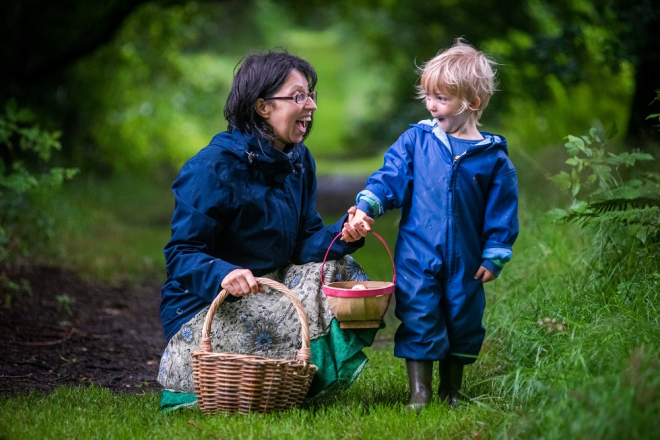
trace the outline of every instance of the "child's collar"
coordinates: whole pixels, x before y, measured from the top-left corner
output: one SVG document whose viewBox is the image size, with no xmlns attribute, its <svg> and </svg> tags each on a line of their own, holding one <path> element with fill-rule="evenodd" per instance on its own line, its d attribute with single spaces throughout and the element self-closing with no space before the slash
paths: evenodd
<svg viewBox="0 0 660 440">
<path fill-rule="evenodd" d="M 429 120 L 419 121 L 422 123 L 426 123 L 431 122 L 432 133 L 449 149 L 450 155 L 452 151 L 451 145 L 448 138 L 447 133 L 441 130 L 437 121 L 434 118 L 433 120 Z"/>
<path fill-rule="evenodd" d="M 434 119 L 420 120 L 417 124 L 410 124 L 413 126 L 418 126 L 427 131 L 431 131 L 449 150 L 451 153 L 451 146 L 447 134 L 439 128 L 438 122 Z M 485 132 L 480 132 L 484 138 L 484 139 L 474 145 L 474 147 L 478 147 L 496 144 L 500 144 L 505 142 L 503 137 Z"/>
</svg>

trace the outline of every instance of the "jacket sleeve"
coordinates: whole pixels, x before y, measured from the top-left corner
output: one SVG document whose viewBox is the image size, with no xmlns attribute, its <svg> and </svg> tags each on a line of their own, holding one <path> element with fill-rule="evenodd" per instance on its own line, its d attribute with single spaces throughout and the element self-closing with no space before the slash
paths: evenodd
<svg viewBox="0 0 660 440">
<path fill-rule="evenodd" d="M 414 142 L 412 131 L 408 129 L 386 152 L 384 158 L 384 165 L 368 178 L 366 188 L 359 193 L 356 199 L 356 207 L 374 218 L 381 216 L 387 210 L 399 208 L 408 202 L 411 196 L 413 183 L 413 162 Z"/>
<path fill-rule="evenodd" d="M 510 160 L 506 158 L 498 169 L 496 175 L 491 182 L 487 196 L 485 211 L 484 226 L 482 237 L 484 248 L 482 255 L 484 267 L 498 276 L 506 263 L 510 260 L 512 253 L 512 247 L 518 235 L 519 230 L 518 219 L 518 191 L 517 174 Z"/>
<path fill-rule="evenodd" d="M 309 173 L 306 180 L 305 195 L 302 204 L 302 214 L 295 249 L 290 261 L 295 264 L 303 264 L 311 262 L 322 262 L 330 244 L 341 231 L 348 216 L 344 216 L 334 224 L 325 226 L 320 215 L 316 209 L 316 188 L 317 184 L 315 170 L 315 163 L 310 154 L 308 158 Z M 333 260 L 354 252 L 364 245 L 364 239 L 349 243 L 336 239 L 328 255 L 328 260 Z"/>
<path fill-rule="evenodd" d="M 220 181 L 214 171 L 213 165 L 201 160 L 189 162 L 182 170 L 173 186 L 175 205 L 172 222 L 172 236 L 164 251 L 168 276 L 178 282 L 182 288 L 210 303 L 216 297 L 225 276 L 239 267 L 212 256 L 214 252 L 212 248 L 215 236 L 223 229 L 222 207 L 229 195 L 221 187 Z"/>
</svg>

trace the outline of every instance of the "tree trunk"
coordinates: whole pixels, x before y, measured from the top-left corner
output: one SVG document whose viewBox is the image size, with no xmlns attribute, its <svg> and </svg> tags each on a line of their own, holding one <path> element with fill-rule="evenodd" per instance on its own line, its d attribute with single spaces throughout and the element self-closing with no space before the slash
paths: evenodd
<svg viewBox="0 0 660 440">
<path fill-rule="evenodd" d="M 643 44 L 638 47 L 635 80 L 635 91 L 633 97 L 626 139 L 628 144 L 632 147 L 644 149 L 648 149 L 652 144 L 660 139 L 658 128 L 653 126 L 658 123 L 658 119 L 652 120 L 645 119 L 652 113 L 660 113 L 660 103 L 656 102 L 653 106 L 648 106 L 656 96 L 655 90 L 660 89 L 660 39 L 655 34 L 660 27 L 660 14 L 656 14 L 655 19 L 648 22 L 646 28 L 646 37 Z"/>
</svg>

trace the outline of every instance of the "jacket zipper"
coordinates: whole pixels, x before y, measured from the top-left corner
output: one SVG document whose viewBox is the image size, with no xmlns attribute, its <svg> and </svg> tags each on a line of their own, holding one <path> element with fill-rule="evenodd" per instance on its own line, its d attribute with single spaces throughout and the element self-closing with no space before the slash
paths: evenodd
<svg viewBox="0 0 660 440">
<path fill-rule="evenodd" d="M 296 243 L 296 239 L 298 235 L 300 226 L 300 214 L 298 211 L 298 207 L 288 182 L 288 176 L 283 185 L 286 191 L 286 197 L 289 204 L 293 206 L 293 210 L 296 214 L 296 219 L 297 219 L 296 223 L 295 232 L 292 236 L 292 240 L 290 244 L 291 248 L 291 253 L 295 252 Z"/>
</svg>

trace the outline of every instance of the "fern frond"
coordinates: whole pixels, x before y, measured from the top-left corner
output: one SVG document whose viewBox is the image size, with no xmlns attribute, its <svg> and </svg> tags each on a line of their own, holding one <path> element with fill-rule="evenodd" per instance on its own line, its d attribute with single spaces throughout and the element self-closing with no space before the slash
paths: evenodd
<svg viewBox="0 0 660 440">
<path fill-rule="evenodd" d="M 642 197 L 636 197 L 638 198 L 626 199 L 621 198 L 619 199 L 610 199 L 588 204 L 588 209 L 598 214 L 613 211 L 622 211 L 632 209 L 641 209 L 653 207 L 660 207 L 660 198 Z"/>
<path fill-rule="evenodd" d="M 595 221 L 601 220 L 605 217 L 610 221 L 621 221 L 625 223 L 636 223 L 634 219 L 639 217 L 639 212 L 633 215 L 620 215 L 627 211 L 639 211 L 650 210 L 654 208 L 660 208 L 660 198 L 643 197 L 628 199 L 612 199 L 595 202 L 588 204 L 585 209 L 580 212 L 574 211 L 569 213 L 564 220 L 566 222 L 575 222 L 581 225 Z"/>
</svg>

